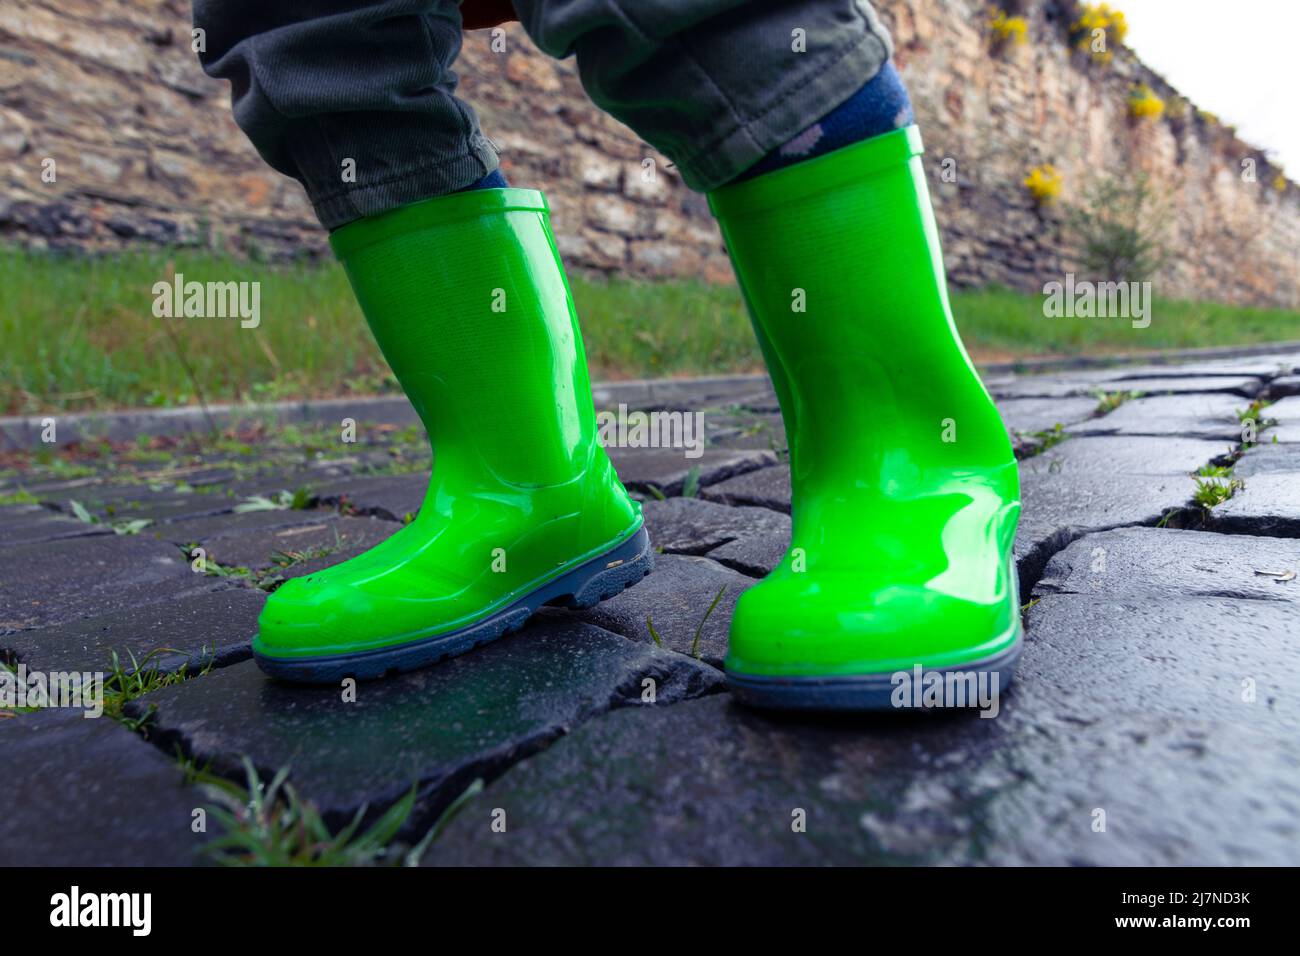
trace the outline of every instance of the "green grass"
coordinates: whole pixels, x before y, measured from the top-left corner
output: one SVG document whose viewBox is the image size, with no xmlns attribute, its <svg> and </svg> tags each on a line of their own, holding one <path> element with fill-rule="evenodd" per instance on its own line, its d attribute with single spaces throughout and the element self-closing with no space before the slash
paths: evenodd
<svg viewBox="0 0 1300 956">
<path fill-rule="evenodd" d="M 1044 318 L 1041 296 L 994 288 L 958 291 L 952 296 L 954 314 L 964 339 L 977 359 L 1073 355 L 1254 344 L 1300 339 L 1300 311 L 1240 307 L 1211 302 L 1188 302 L 1155 298 L 1151 307 L 1151 326 L 1135 330 L 1126 319 Z"/>
<path fill-rule="evenodd" d="M 242 786 L 218 776 L 205 767 L 196 767 L 192 761 L 181 761 L 190 782 L 200 784 L 214 802 L 207 810 L 221 827 L 221 835 L 202 847 L 203 855 L 218 865 L 239 867 L 328 866 L 417 866 L 447 824 L 465 804 L 483 790 L 483 780 L 475 780 L 441 815 L 414 846 L 399 841 L 398 835 L 416 808 L 418 789 L 415 785 L 363 832 L 360 828 L 368 808 L 364 804 L 346 826 L 332 831 L 312 801 L 304 800 L 287 780 L 289 768 L 280 768 L 269 782 L 264 782 L 247 756 L 242 760 L 246 781 Z"/>
<path fill-rule="evenodd" d="M 331 262 L 272 266 L 199 251 L 147 251 L 98 257 L 29 252 L 0 245 L 0 413 L 23 414 L 111 407 L 164 406 L 209 402 L 373 394 L 396 390 L 362 318 L 340 267 Z M 694 281 L 651 282 L 628 279 L 595 279 L 574 275 L 572 284 L 594 379 L 728 373 L 760 370 L 762 362 L 737 289 Z M 952 304 L 969 349 L 978 360 L 1265 342 L 1300 338 L 1300 311 L 1245 309 L 1210 303 L 1154 302 L 1150 328 L 1134 330 L 1124 320 L 1043 318 L 1040 297 L 998 289 L 954 292 Z M 152 315 L 152 286 L 171 270 L 183 272 L 189 280 L 261 281 L 261 323 L 258 329 L 240 329 L 238 319 L 158 319 Z"/>
</svg>

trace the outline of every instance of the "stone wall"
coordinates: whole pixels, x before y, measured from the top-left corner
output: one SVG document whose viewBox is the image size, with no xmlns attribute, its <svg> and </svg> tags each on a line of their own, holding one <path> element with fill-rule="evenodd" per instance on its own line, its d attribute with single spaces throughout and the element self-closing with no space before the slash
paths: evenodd
<svg viewBox="0 0 1300 956">
<path fill-rule="evenodd" d="M 1186 103 L 1180 116 L 1135 120 L 1128 116 L 1129 91 L 1137 83 L 1145 83 L 1171 108 L 1179 98 L 1176 90 L 1121 47 L 1104 67 L 1068 45 L 1069 2 L 1019 2 L 1029 23 L 1028 42 L 995 52 L 986 26 L 988 5 L 980 0 L 894 0 L 882 6 L 895 40 L 895 56 L 915 103 L 927 148 L 927 162 L 950 275 L 957 284 L 997 283 L 1032 290 L 1074 266 L 1068 249 L 1074 244 L 1061 207 L 1081 203 L 1098 176 L 1122 177 L 1136 170 L 1146 173 L 1168 211 L 1168 244 L 1176 253 L 1154 287 L 1157 295 L 1300 307 L 1300 190 L 1269 163 L 1263 152 L 1238 140 L 1231 130 Z M 1022 184 L 1030 169 L 1042 163 L 1052 163 L 1063 176 L 1063 192 L 1057 204 L 1039 208 Z M 957 181 L 944 182 L 942 159 L 952 158 Z M 1253 169 L 1253 182 L 1243 177 L 1243 160 Z"/>
<path fill-rule="evenodd" d="M 1156 290 L 1166 295 L 1300 306 L 1300 189 L 1272 187 L 1276 175 L 1261 155 L 1219 126 L 1196 118 L 1131 121 L 1126 112 L 1128 88 L 1141 79 L 1167 99 L 1175 92 L 1127 54 L 1101 69 L 1069 49 L 1062 36 L 1060 0 L 1026 3 L 1030 42 L 996 53 L 991 46 L 983 0 L 892 0 L 879 6 L 894 31 L 898 61 L 916 100 L 952 282 L 961 286 L 995 282 L 1032 290 L 1071 266 L 1061 206 L 1038 207 L 1021 183 L 1031 166 L 1050 161 L 1063 173 L 1065 198 L 1079 195 L 1101 171 L 1141 167 L 1170 192 L 1177 257 Z M 231 120 L 226 85 L 204 77 L 189 46 L 188 4 L 177 0 L 26 0 L 0 3 L 0 237 L 38 246 L 107 249 L 143 243 L 199 245 L 273 257 L 324 252 L 323 238 L 299 186 L 265 167 Z M 572 267 L 647 276 L 698 276 L 728 282 L 726 258 L 703 199 L 687 191 L 665 161 L 627 129 L 595 110 L 584 97 L 571 62 L 555 63 L 534 50 L 517 26 L 510 27 L 504 53 L 493 52 L 488 32 L 468 33 L 460 66 L 463 94 L 474 103 L 512 181 L 547 190 L 561 247 Z M 1241 159 L 1257 160 L 1257 183 L 1242 182 Z M 55 160 L 56 181 L 41 178 L 46 159 Z M 653 182 L 641 176 L 647 158 L 656 163 Z"/>
</svg>

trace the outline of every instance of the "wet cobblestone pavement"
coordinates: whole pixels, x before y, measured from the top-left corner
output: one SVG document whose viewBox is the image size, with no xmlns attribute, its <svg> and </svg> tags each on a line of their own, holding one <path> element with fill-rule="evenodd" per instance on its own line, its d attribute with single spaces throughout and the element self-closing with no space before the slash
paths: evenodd
<svg viewBox="0 0 1300 956">
<path fill-rule="evenodd" d="M 219 440 L 120 417 L 48 445 L 12 432 L 0 455 L 0 653 L 15 670 L 104 672 L 111 692 L 99 720 L 66 709 L 0 710 L 0 774 L 10 798 L 0 821 L 0 863 L 198 863 L 216 828 L 194 833 L 195 810 L 210 804 L 204 778 L 245 782 L 245 759 L 267 780 L 283 767 L 297 794 L 340 827 L 364 806 L 369 819 L 414 792 L 399 838 L 414 843 L 474 781 L 480 781 L 425 854 L 426 864 L 861 863 L 1300 864 L 1300 355 L 989 379 L 1021 461 L 1024 509 L 1016 547 L 1028 635 L 1018 678 L 991 720 L 968 713 L 823 719 L 755 714 L 730 700 L 720 670 L 735 599 L 779 561 L 789 539 L 790 486 L 781 417 L 764 378 L 598 386 L 598 406 L 704 412 L 706 446 L 692 459 L 677 449 L 610 448 L 623 482 L 643 501 L 658 568 L 640 585 L 589 611 L 546 610 L 519 633 L 432 669 L 357 687 L 355 702 L 335 688 L 283 687 L 258 672 L 249 647 L 264 597 L 287 579 L 342 561 L 378 543 L 420 508 L 429 457 L 411 411 L 400 402 L 332 402 L 307 411 L 296 424 L 229 423 Z M 356 419 L 356 442 L 340 441 L 340 421 Z M 1243 447 L 1243 419 L 1254 421 L 1256 442 Z"/>
</svg>

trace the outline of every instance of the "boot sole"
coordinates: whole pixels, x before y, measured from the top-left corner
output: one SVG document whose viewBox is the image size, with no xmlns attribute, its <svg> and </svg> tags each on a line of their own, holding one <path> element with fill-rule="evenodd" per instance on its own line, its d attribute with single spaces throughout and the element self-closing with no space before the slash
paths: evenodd
<svg viewBox="0 0 1300 956">
<path fill-rule="evenodd" d="M 776 677 L 727 673 L 729 689 L 744 704 L 761 709 L 815 711 L 867 712 L 958 709 L 938 706 L 927 707 L 909 702 L 899 705 L 894 702 L 897 671 L 861 675 L 814 677 Z M 955 674 L 998 675 L 998 694 L 1010 685 L 1023 648 L 1022 631 L 1011 648 L 987 658 L 949 667 L 922 669 L 922 681 L 932 674 L 941 678 Z M 976 709 L 969 703 L 964 709 Z M 914 674 L 911 669 L 900 673 Z"/>
<path fill-rule="evenodd" d="M 466 652 L 522 628 L 533 615 L 546 604 L 578 609 L 590 608 L 636 584 L 653 570 L 653 552 L 644 526 L 624 542 L 520 598 L 507 607 L 472 625 L 383 649 L 311 658 L 275 658 L 253 653 L 258 666 L 273 678 L 297 683 L 336 684 L 344 678 L 369 679 L 420 669 Z"/>
</svg>

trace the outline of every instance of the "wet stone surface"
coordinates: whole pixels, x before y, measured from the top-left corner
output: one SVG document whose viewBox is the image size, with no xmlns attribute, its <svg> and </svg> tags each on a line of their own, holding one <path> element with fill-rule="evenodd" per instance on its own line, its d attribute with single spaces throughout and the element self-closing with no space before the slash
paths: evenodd
<svg viewBox="0 0 1300 956">
<path fill-rule="evenodd" d="M 150 736 L 166 748 L 178 744 L 199 760 L 230 770 L 244 753 L 260 768 L 292 767 L 291 778 L 299 790 L 338 820 L 349 816 L 364 803 L 383 806 L 416 785 L 430 810 L 441 809 L 476 778 L 491 777 L 599 712 L 621 707 L 660 707 L 717 690 L 721 677 L 714 669 L 682 655 L 638 644 L 583 623 L 549 618 L 530 624 L 525 630 L 434 668 L 357 686 L 355 703 L 345 702 L 340 687 L 299 687 L 272 682 L 249 661 L 146 696 L 130 706 L 135 715 L 153 709 Z M 654 704 L 644 702 L 652 689 Z"/>
<path fill-rule="evenodd" d="M 607 452 L 628 491 L 659 493 L 665 496 L 681 495 L 689 480 L 695 480 L 697 487 L 706 487 L 775 463 L 777 458 L 773 452 L 762 449 L 737 450 L 720 448 L 705 449 L 699 457 L 688 457 L 681 448 L 608 448 Z"/>
<path fill-rule="evenodd" d="M 259 590 L 211 582 L 209 591 L 99 615 L 0 637 L 0 647 L 31 669 L 46 671 L 108 671 L 115 651 L 123 667 L 131 668 L 133 657 L 142 669 L 169 672 L 184 667 L 192 674 L 207 666 L 223 666 L 251 656 L 251 641 L 266 594 Z"/>
<path fill-rule="evenodd" d="M 646 527 L 656 548 L 665 553 L 674 554 L 705 555 L 746 575 L 761 577 L 769 573 L 781 559 L 789 545 L 791 524 L 788 515 L 765 508 L 739 506 L 729 507 L 712 501 L 676 497 L 661 501 L 651 501 L 642 506 Z"/>
<path fill-rule="evenodd" d="M 419 798 L 403 835 L 418 837 L 475 778 L 487 781 L 435 844 L 427 863 L 741 863 L 1294 864 L 1300 861 L 1300 540 L 1300 393 L 1297 356 L 996 377 L 989 382 L 1021 460 L 1022 516 L 1016 548 L 1028 633 L 1019 675 L 991 720 L 967 713 L 836 718 L 753 713 L 732 701 L 721 670 L 734 601 L 780 560 L 790 540 L 791 480 L 775 396 L 761 378 L 626 383 L 597 389 L 599 407 L 705 412 L 705 449 L 695 458 L 678 448 L 609 448 L 623 481 L 643 502 L 657 569 L 637 586 L 585 612 L 548 608 L 519 633 L 421 672 L 361 684 L 348 702 L 343 687 L 294 687 L 269 681 L 247 657 L 260 606 L 280 582 L 349 559 L 395 532 L 424 500 L 429 454 L 408 413 L 369 424 L 346 446 L 329 433 L 300 448 L 262 431 L 175 465 L 148 459 L 136 469 L 70 461 L 62 472 L 23 464 L 0 475 L 0 652 L 35 669 L 100 667 L 112 649 L 156 656 L 165 669 L 214 665 L 199 676 L 155 690 L 126 705 L 145 730 L 56 711 L 0 715 L 0 772 L 20 796 L 0 821 L 0 855 L 74 863 L 193 862 L 190 809 L 207 801 L 182 785 L 176 749 L 241 783 L 245 755 L 266 779 L 280 768 L 337 826 L 364 804 L 373 818 L 414 786 Z M 1208 509 L 1193 500 L 1198 468 L 1222 466 L 1233 494 Z M 1263 396 L 1260 443 L 1241 454 L 1239 412 Z M 252 496 L 298 490 L 300 507 L 235 511 Z M 201 545 L 215 567 L 196 573 L 182 547 Z M 506 832 L 492 831 L 493 810 L 505 811 Z M 70 502 L 82 504 L 96 521 L 79 521 Z M 149 521 L 134 533 L 116 533 L 129 520 Z"/>
<path fill-rule="evenodd" d="M 186 785 L 177 762 L 107 717 L 86 719 L 78 710 L 52 709 L 0 719 L 0 778 L 6 781 L 7 798 L 0 819 L 0 866 L 181 866 L 195 864 L 203 836 L 192 832 L 192 812 L 210 802 L 196 789 Z"/>
<path fill-rule="evenodd" d="M 638 585 L 580 614 L 582 619 L 635 641 L 653 643 L 655 633 L 664 648 L 697 657 L 719 668 L 726 654 L 728 626 L 737 600 L 755 581 L 708 558 L 669 554 L 656 556 L 656 571 Z M 710 607 L 716 598 L 717 604 L 710 614 Z"/>
<path fill-rule="evenodd" d="M 159 601 L 170 600 L 211 587 L 200 575 L 195 575 L 174 546 L 152 538 L 110 534 L 0 547 L 0 632 L 51 624 L 115 610 L 126 610 Z"/>
<path fill-rule="evenodd" d="M 1161 396 L 1130 399 L 1108 414 L 1070 427 L 1069 432 L 1079 435 L 1181 436 L 1237 442 L 1242 441 L 1242 428 L 1236 413 L 1250 405 L 1249 401 L 1230 394 L 1197 394 L 1193 395 Z"/>
</svg>

